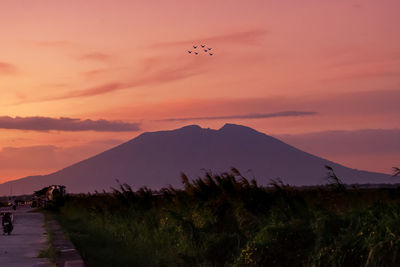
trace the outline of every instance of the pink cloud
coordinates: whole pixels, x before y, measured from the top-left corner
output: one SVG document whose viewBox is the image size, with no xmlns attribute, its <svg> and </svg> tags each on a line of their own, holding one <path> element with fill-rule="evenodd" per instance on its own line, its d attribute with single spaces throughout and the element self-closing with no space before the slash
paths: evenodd
<svg viewBox="0 0 400 267">
<path fill-rule="evenodd" d="M 2 62 L 0 62 L 0 75 L 13 75 L 17 73 L 17 68 L 13 65 L 8 63 Z"/>
<path fill-rule="evenodd" d="M 258 44 L 261 38 L 266 35 L 268 31 L 261 29 L 254 29 L 252 30 L 235 32 L 227 34 L 221 34 L 221 35 L 205 37 L 197 39 L 171 42 L 165 42 L 155 43 L 149 47 L 155 48 L 159 48 L 167 46 L 184 46 L 201 43 L 214 45 L 215 44 L 227 43 L 232 44 L 242 44 L 251 45 Z"/>
<path fill-rule="evenodd" d="M 63 95 L 49 97 L 44 99 L 36 100 L 37 101 L 46 101 L 67 99 L 81 97 L 86 97 L 100 95 L 120 90 L 142 86 L 151 85 L 170 82 L 184 79 L 204 73 L 208 70 L 206 67 L 207 63 L 205 60 L 201 61 L 195 60 L 187 61 L 182 64 L 181 62 L 173 59 L 158 59 L 156 60 L 145 61 L 143 64 L 142 74 L 136 75 L 138 78 L 125 81 L 126 82 L 112 82 L 80 90 L 71 91 Z"/>
<path fill-rule="evenodd" d="M 254 113 L 239 115 L 232 115 L 216 116 L 194 117 L 171 118 L 169 118 L 161 120 L 162 121 L 181 121 L 181 122 L 185 121 L 189 121 L 212 120 L 221 120 L 244 119 L 264 119 L 268 118 L 285 117 L 308 116 L 318 114 L 315 112 L 293 111 L 281 111 L 283 112 L 267 113 Z"/>
<path fill-rule="evenodd" d="M 90 53 L 87 53 L 82 55 L 77 58 L 80 60 L 86 61 L 84 60 L 98 61 L 102 62 L 107 63 L 112 59 L 112 56 L 111 55 L 99 52 L 94 52 Z"/>
<path fill-rule="evenodd" d="M 75 45 L 72 42 L 64 40 L 56 40 L 54 41 L 37 41 L 33 43 L 37 45 L 37 46 L 50 47 L 69 47 Z"/>
<path fill-rule="evenodd" d="M 33 131 L 49 131 L 53 130 L 58 131 L 86 131 L 109 132 L 140 131 L 140 123 L 133 123 L 118 121 L 108 121 L 103 119 L 99 120 L 92 120 L 88 119 L 84 120 L 72 118 L 68 118 L 30 117 L 16 117 L 2 116 L 0 119 L 0 129 L 30 130 Z"/>
<path fill-rule="evenodd" d="M 340 155 L 344 154 L 351 155 L 357 155 L 366 153 L 379 155 L 386 154 L 400 154 L 400 129 L 363 129 L 359 130 L 347 131 L 342 130 L 314 132 L 304 134 L 284 135 L 277 135 L 277 137 L 290 143 L 306 149 L 308 151 L 314 151 L 318 154 Z"/>
<path fill-rule="evenodd" d="M 198 120 L 205 127 L 217 127 L 221 124 L 232 120 L 236 123 L 241 123 L 270 132 L 277 133 L 288 132 L 299 133 L 299 132 L 335 129 L 349 129 L 379 127 L 384 128 L 400 127 L 398 116 L 400 109 L 399 101 L 400 97 L 400 90 L 377 90 L 371 91 L 339 93 L 298 95 L 294 96 L 280 96 L 260 98 L 217 98 L 203 99 L 199 98 L 191 99 L 178 99 L 148 103 L 142 105 L 122 107 L 97 111 L 97 115 L 113 118 L 124 118 L 128 119 L 132 117 L 144 120 L 145 127 L 154 127 L 151 129 L 163 129 L 163 127 L 180 127 L 188 121 L 160 121 L 160 119 L 177 118 L 213 118 L 213 120 Z M 265 114 L 273 113 L 279 110 L 312 111 L 317 112 L 318 116 L 293 116 L 274 118 L 268 120 L 254 119 L 245 117 L 239 118 L 227 118 L 228 115 Z"/>
<path fill-rule="evenodd" d="M 382 64 L 365 64 L 361 66 L 356 66 L 342 67 L 332 71 L 332 74 L 325 78 L 319 79 L 322 81 L 330 81 L 356 79 L 384 76 L 392 76 L 399 75 L 400 71 L 396 71 L 388 69 Z"/>
<path fill-rule="evenodd" d="M 109 69 L 96 69 L 88 71 L 82 73 L 82 74 L 86 79 L 90 79 L 98 77 L 100 75 L 102 75 L 109 72 L 111 70 Z"/>
<path fill-rule="evenodd" d="M 321 156 L 341 163 L 356 168 L 387 173 L 390 173 L 391 167 L 398 166 L 400 157 L 400 129 L 362 129 L 364 130 L 343 131 L 345 130 L 335 131 L 314 132 L 303 134 L 276 135 L 277 138 L 285 142 L 315 155 Z"/>
<path fill-rule="evenodd" d="M 31 171 L 44 168 L 54 164 L 54 154 L 57 149 L 55 146 L 49 145 L 42 146 L 38 146 L 16 147 L 4 147 L 0 152 L 0 165 L 2 170 L 7 169 L 20 169 L 22 170 L 27 169 Z"/>
<path fill-rule="evenodd" d="M 157 102 L 152 105 L 140 106 L 136 108 L 120 108 L 122 113 L 129 113 L 131 109 L 136 113 L 142 111 L 147 114 L 157 114 L 158 110 L 163 110 L 162 114 L 169 116 L 175 116 L 184 113 L 190 116 L 208 116 L 212 114 L 234 113 L 247 112 L 257 113 L 270 112 L 281 109 L 288 110 L 300 110 L 309 109 L 318 112 L 322 112 L 332 114 L 338 114 L 346 116 L 359 115 L 386 114 L 391 113 L 395 114 L 400 112 L 400 107 L 398 99 L 400 99 L 400 89 L 396 90 L 378 90 L 340 93 L 316 94 L 292 97 L 290 96 L 280 96 L 260 98 L 239 98 L 195 99 L 179 99 Z"/>
<path fill-rule="evenodd" d="M 77 162 L 88 158 L 120 144 L 124 142 L 123 140 L 111 139 L 102 139 L 77 146 L 65 147 L 61 147 L 50 145 L 27 146 L 17 147 L 5 147 L 0 150 L 0 165 L 1 173 L 0 182 L 6 178 L 19 178 L 30 175 L 39 174 L 47 174 L 53 172 Z"/>
<path fill-rule="evenodd" d="M 84 97 L 98 95 L 107 93 L 118 90 L 124 89 L 130 87 L 129 84 L 124 84 L 116 82 L 115 83 L 111 83 L 105 84 L 99 86 L 91 87 L 86 89 L 74 91 L 72 91 L 63 96 L 58 97 L 54 98 L 50 98 L 50 100 L 59 99 L 73 98 L 80 97 Z"/>
</svg>

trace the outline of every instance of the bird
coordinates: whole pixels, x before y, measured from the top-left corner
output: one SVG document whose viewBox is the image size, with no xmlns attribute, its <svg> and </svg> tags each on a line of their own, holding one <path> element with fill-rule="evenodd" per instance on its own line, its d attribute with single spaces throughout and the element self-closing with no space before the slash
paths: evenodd
<svg viewBox="0 0 400 267">
<path fill-rule="evenodd" d="M 188 52 L 189 54 L 193 52 L 189 50 Z"/>
<path fill-rule="evenodd" d="M 201 45 L 202 48 L 206 47 L 204 46 L 206 45 Z"/>
<path fill-rule="evenodd" d="M 193 48 L 196 49 L 198 47 L 194 45 L 193 44 Z"/>
<path fill-rule="evenodd" d="M 195 55 L 198 55 L 198 52 L 195 52 Z"/>
<path fill-rule="evenodd" d="M 209 53 L 210 56 L 214 55 L 212 54 L 214 53 Z"/>
<path fill-rule="evenodd" d="M 206 49 L 204 49 L 204 52 L 208 52 L 208 50 Z"/>
<path fill-rule="evenodd" d="M 211 50 L 212 48 L 207 47 L 209 48 L 206 49 Z"/>
</svg>

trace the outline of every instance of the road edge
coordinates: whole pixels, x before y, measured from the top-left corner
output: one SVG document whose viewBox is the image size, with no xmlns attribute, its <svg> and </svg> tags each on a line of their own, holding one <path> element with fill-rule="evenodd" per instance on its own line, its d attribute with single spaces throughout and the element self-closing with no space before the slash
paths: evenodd
<svg viewBox="0 0 400 267">
<path fill-rule="evenodd" d="M 56 250 L 55 266 L 60 267 L 86 267 L 86 266 L 81 256 L 73 244 L 65 234 L 59 223 L 55 220 L 51 214 L 44 212 L 45 218 L 46 219 L 49 233 L 52 237 L 52 245 Z"/>
</svg>

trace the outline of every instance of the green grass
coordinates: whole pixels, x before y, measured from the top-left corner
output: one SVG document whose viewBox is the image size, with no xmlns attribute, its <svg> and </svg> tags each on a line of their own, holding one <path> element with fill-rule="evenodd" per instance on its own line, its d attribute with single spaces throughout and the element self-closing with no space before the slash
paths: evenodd
<svg viewBox="0 0 400 267">
<path fill-rule="evenodd" d="M 55 264 L 58 253 L 58 251 L 53 244 L 53 235 L 51 231 L 50 230 L 49 225 L 48 223 L 51 215 L 47 212 L 40 209 L 36 209 L 30 212 L 41 212 L 43 213 L 45 218 L 44 223 L 44 227 L 46 231 L 47 235 L 47 244 L 46 248 L 40 251 L 39 252 L 38 257 L 41 258 L 47 258 L 49 259 L 51 263 Z"/>
<path fill-rule="evenodd" d="M 68 196 L 63 206 L 53 213 L 67 233 L 89 266 L 357 266 L 396 266 L 400 259 L 400 189 L 347 189 L 342 186 L 331 185 L 301 190 L 277 183 L 268 188 L 261 187 L 254 181 L 249 181 L 236 172 L 219 175 L 206 174 L 204 178 L 191 182 L 183 175 L 182 180 L 185 189 L 168 188 L 156 193 L 144 188 L 135 192 L 127 185 L 123 185 L 112 193 Z"/>
</svg>

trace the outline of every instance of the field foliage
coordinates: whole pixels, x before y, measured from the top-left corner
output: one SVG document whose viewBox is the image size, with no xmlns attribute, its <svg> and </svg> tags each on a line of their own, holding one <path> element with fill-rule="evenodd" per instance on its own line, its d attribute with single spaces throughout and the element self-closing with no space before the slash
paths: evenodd
<svg viewBox="0 0 400 267">
<path fill-rule="evenodd" d="M 183 189 L 168 188 L 155 192 L 145 188 L 135 191 L 128 185 L 122 185 L 111 193 L 102 193 L 68 196 L 63 206 L 54 213 L 73 241 L 89 266 L 397 266 L 400 261 L 400 189 L 367 189 L 347 188 L 338 180 L 332 179 L 333 170 L 330 175 L 331 183 L 325 186 L 304 189 L 294 188 L 275 181 L 268 187 L 258 186 L 255 180 L 248 180 L 233 168 L 232 173 L 214 174 L 206 173 L 204 177 L 191 181 L 182 174 Z"/>
</svg>

